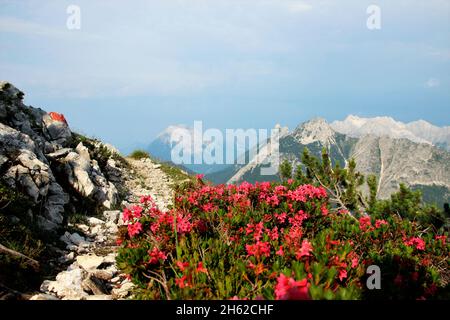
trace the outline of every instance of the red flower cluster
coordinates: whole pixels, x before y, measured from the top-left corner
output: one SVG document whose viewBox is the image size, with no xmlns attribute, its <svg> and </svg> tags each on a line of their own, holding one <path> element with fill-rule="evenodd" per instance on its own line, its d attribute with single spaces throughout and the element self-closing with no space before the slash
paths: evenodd
<svg viewBox="0 0 450 320">
<path fill-rule="evenodd" d="M 186 275 L 185 275 L 180 278 L 176 278 L 175 281 L 176 285 L 181 289 L 187 288 L 191 286 Z"/>
<path fill-rule="evenodd" d="M 292 278 L 288 277 L 283 274 L 279 274 L 281 275 L 277 279 L 277 283 L 275 289 L 275 298 L 278 300 L 310 300 L 309 291 L 309 285 L 307 279 L 305 279 L 298 281 Z"/>
<path fill-rule="evenodd" d="M 418 237 L 413 237 L 403 241 L 406 246 L 414 247 L 418 250 L 425 250 L 425 241 L 422 239 Z"/>
<path fill-rule="evenodd" d="M 393 217 L 386 217 L 384 221 L 365 215 L 357 221 L 347 216 L 349 212 L 342 210 L 337 213 L 332 209 L 324 188 L 307 185 L 299 185 L 295 180 L 283 185 L 272 184 L 267 182 L 251 184 L 210 186 L 206 184 L 198 176 L 197 181 L 181 188 L 175 198 L 173 208 L 167 211 L 160 211 L 149 196 L 142 197 L 139 205 L 124 209 L 123 216 L 128 232 L 121 232 L 123 252 L 121 256 L 122 268 L 131 274 L 142 285 L 143 278 L 155 279 L 146 290 L 151 291 L 151 298 L 168 297 L 172 299 L 199 298 L 226 299 L 234 297 L 290 299 L 355 298 L 360 297 L 365 266 L 379 263 L 379 257 L 386 252 L 390 254 L 403 251 L 404 255 L 417 256 L 418 264 L 425 267 L 435 262 L 432 255 L 435 247 L 445 250 L 446 235 L 437 236 L 425 245 L 424 239 L 417 237 L 418 231 L 412 226 L 408 229 Z M 412 275 L 408 281 L 427 282 L 422 288 L 431 288 L 431 280 L 427 280 L 421 271 Z M 402 263 L 394 263 L 392 274 L 406 275 L 406 271 L 394 269 Z M 404 245 L 416 248 L 414 252 L 405 249 Z M 388 240 L 391 246 L 382 247 Z M 396 282 L 404 282 L 400 276 Z M 164 279 L 164 284 L 158 285 Z"/>
<path fill-rule="evenodd" d="M 366 217 L 362 217 L 359 219 L 360 229 L 360 230 L 365 231 L 369 231 L 371 228 L 372 227 L 371 222 L 371 218 L 368 216 L 364 216 Z"/>
<path fill-rule="evenodd" d="M 376 220 L 375 224 L 375 228 L 379 229 L 380 228 L 384 225 L 388 225 L 388 223 L 384 220 Z"/>
<path fill-rule="evenodd" d="M 142 230 L 142 224 L 139 222 L 135 222 L 134 224 L 130 224 L 127 226 L 128 230 L 128 235 L 129 233 L 130 238 L 132 238 L 136 235 L 140 233 Z"/>
<path fill-rule="evenodd" d="M 164 261 L 167 259 L 167 255 L 162 251 L 155 247 L 150 251 L 148 253 L 150 257 L 149 263 L 152 264 L 156 264 L 160 261 Z"/>
<path fill-rule="evenodd" d="M 446 244 L 447 236 L 443 235 L 436 235 L 435 238 L 436 241 L 439 241 L 443 244 L 441 245 L 445 245 Z"/>
<path fill-rule="evenodd" d="M 246 244 L 246 249 L 249 256 L 261 257 L 266 256 L 264 257 L 269 257 L 270 255 L 270 244 L 267 242 L 261 242 L 259 241 L 255 243 L 257 244 L 251 245 Z"/>
<path fill-rule="evenodd" d="M 303 257 L 307 257 L 311 256 L 312 250 L 313 252 L 313 248 L 312 246 L 308 240 L 303 240 L 301 247 L 299 251 L 296 256 L 297 259 L 301 259 Z"/>
</svg>

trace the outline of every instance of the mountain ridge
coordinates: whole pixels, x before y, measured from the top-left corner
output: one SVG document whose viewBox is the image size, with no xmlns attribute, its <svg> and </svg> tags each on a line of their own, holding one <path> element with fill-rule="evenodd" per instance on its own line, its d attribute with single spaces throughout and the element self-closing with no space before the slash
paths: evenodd
<svg viewBox="0 0 450 320">
<path fill-rule="evenodd" d="M 392 138 L 405 138 L 418 143 L 428 143 L 444 149 L 450 152 L 450 126 L 438 127 L 422 119 L 406 123 L 395 120 L 391 117 L 384 116 L 382 117 L 367 118 L 349 115 L 342 121 L 334 121 L 329 125 L 336 131 L 354 137 L 360 137 L 367 134 L 379 136 L 388 136 Z"/>
<path fill-rule="evenodd" d="M 332 162 L 346 165 L 350 158 L 355 158 L 357 165 L 357 170 L 366 175 L 375 174 L 378 178 L 378 189 L 380 198 L 387 198 L 398 189 L 400 183 L 404 183 L 414 188 L 424 190 L 424 198 L 437 199 L 440 205 L 447 201 L 450 195 L 450 153 L 429 143 L 418 143 L 406 138 L 393 138 L 386 135 L 366 134 L 359 137 L 354 137 L 335 131 L 328 122 L 323 119 L 314 119 L 301 124 L 292 132 L 280 140 L 280 156 L 282 161 L 287 159 L 295 166 L 301 164 L 301 154 L 305 147 L 315 156 L 320 158 L 323 147 L 327 150 L 331 157 Z M 227 181 L 217 181 L 215 174 L 205 176 L 215 182 L 228 183 L 238 183 L 245 180 L 250 182 L 279 179 L 276 175 L 270 176 L 259 176 L 258 171 L 261 167 L 250 163 L 240 167 L 234 174 L 227 173 L 231 178 Z M 437 197 L 434 193 L 438 192 Z"/>
</svg>

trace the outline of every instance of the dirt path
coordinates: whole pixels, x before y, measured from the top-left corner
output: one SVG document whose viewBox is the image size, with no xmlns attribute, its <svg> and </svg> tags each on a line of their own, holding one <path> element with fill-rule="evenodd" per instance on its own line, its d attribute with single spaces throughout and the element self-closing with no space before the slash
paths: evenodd
<svg viewBox="0 0 450 320">
<path fill-rule="evenodd" d="M 133 285 L 125 276 L 119 273 L 115 264 L 115 259 L 117 250 L 116 237 L 119 226 L 123 224 L 120 210 L 103 211 L 103 216 L 98 218 L 92 217 L 88 218 L 86 223 L 80 223 L 70 226 L 78 231 L 71 233 L 67 231 L 60 239 L 67 245 L 65 249 L 61 251 L 61 258 L 57 261 L 59 265 L 67 266 L 64 271 L 60 272 L 53 281 L 47 280 L 42 283 L 40 293 L 33 295 L 32 300 L 107 300 L 122 299 L 129 296 Z M 161 169 L 161 165 L 156 163 L 149 159 L 135 160 L 127 158 L 130 168 L 122 172 L 123 182 L 129 193 L 122 205 L 127 206 L 137 203 L 142 195 L 150 195 L 161 210 L 165 210 L 172 203 L 173 195 L 172 185 L 174 181 Z"/>
<path fill-rule="evenodd" d="M 163 210 L 167 209 L 167 206 L 173 202 L 173 191 L 171 187 L 174 182 L 161 169 L 161 165 L 156 163 L 149 159 L 135 160 L 131 159 L 127 159 L 132 168 L 130 173 L 132 177 L 125 180 L 125 185 L 131 193 L 128 199 L 130 203 L 138 202 L 140 196 L 145 195 L 151 195 L 160 209 Z"/>
</svg>

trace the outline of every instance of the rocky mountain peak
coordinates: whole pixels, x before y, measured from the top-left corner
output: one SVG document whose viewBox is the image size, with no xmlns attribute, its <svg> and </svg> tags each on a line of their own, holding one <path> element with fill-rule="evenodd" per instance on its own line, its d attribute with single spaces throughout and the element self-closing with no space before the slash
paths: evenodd
<svg viewBox="0 0 450 320">
<path fill-rule="evenodd" d="M 337 132 L 353 137 L 359 138 L 365 135 L 373 135 L 379 137 L 386 136 L 395 139 L 406 139 L 418 143 L 432 144 L 448 151 L 450 150 L 450 127 L 439 127 L 431 124 L 424 120 L 420 120 L 408 123 L 404 123 L 396 120 L 390 117 L 385 116 L 370 118 L 364 118 L 352 115 L 348 115 L 343 121 L 335 121 L 331 123 L 332 128 Z"/>
<path fill-rule="evenodd" d="M 156 139 L 159 140 L 164 143 L 171 144 L 171 140 L 172 134 L 178 130 L 180 130 L 183 132 L 187 132 L 192 135 L 193 135 L 193 129 L 185 125 L 171 125 L 158 134 Z"/>
<path fill-rule="evenodd" d="M 121 172 L 116 163 L 109 148 L 100 142 L 73 133 L 63 115 L 56 112 L 48 112 L 23 104 L 23 93 L 8 82 L 2 81 L 0 87 L 0 178 L 1 186 L 20 192 L 25 199 L 30 202 L 29 209 L 26 217 L 15 217 L 19 219 L 29 219 L 41 229 L 49 231 L 55 231 L 61 226 L 68 211 L 78 210 L 71 204 L 81 203 L 83 199 L 92 204 L 93 209 L 104 208 L 110 208 L 116 205 L 118 201 L 118 190 L 115 184 L 120 185 Z"/>
<path fill-rule="evenodd" d="M 293 137 L 300 143 L 306 145 L 314 142 L 318 142 L 324 145 L 328 145 L 332 140 L 336 133 L 326 120 L 322 118 L 316 118 L 309 121 L 303 123 L 295 129 L 293 133 Z"/>
</svg>

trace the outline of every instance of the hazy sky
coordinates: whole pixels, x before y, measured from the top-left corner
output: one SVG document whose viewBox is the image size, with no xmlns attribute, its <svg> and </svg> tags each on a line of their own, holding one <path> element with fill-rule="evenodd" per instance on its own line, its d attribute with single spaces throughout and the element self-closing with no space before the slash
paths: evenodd
<svg viewBox="0 0 450 320">
<path fill-rule="evenodd" d="M 321 116 L 331 121 L 352 114 L 363 116 L 388 115 L 405 122 L 421 118 L 438 125 L 450 125 L 450 0 L 350 0 L 346 1 L 254 0 L 125 0 L 54 1 L 0 0 L 0 79 L 10 81 L 26 93 L 26 103 L 65 114 L 71 126 L 81 132 L 113 143 L 126 153 L 139 144 L 146 144 L 168 125 L 182 123 L 193 126 L 194 120 L 203 120 L 205 127 L 230 128 L 268 128 L 278 122 L 291 128 L 313 116 Z M 67 7 L 73 3 L 81 8 L 81 30 L 70 30 L 66 27 Z M 375 3 L 381 8 L 381 30 L 369 30 L 366 25 L 368 5 Z"/>
</svg>

